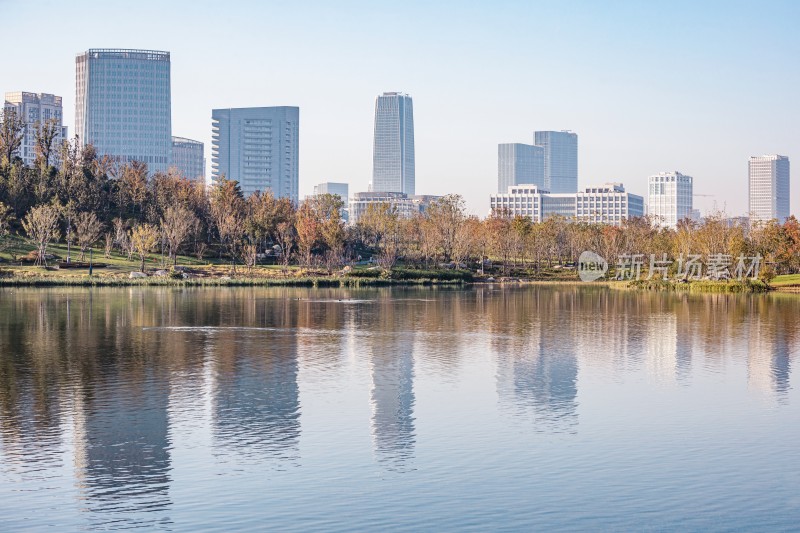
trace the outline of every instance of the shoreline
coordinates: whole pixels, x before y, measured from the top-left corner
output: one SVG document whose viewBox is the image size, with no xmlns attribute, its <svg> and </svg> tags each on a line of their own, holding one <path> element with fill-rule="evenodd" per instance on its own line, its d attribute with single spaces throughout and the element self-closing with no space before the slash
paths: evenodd
<svg viewBox="0 0 800 533">
<path fill-rule="evenodd" d="M 140 278 L 101 276 L 58 276 L 37 274 L 25 276 L 16 275 L 0 277 L 0 288 L 21 287 L 178 287 L 208 288 L 229 287 L 294 287 L 319 288 L 414 287 L 529 286 L 570 286 L 603 287 L 608 289 L 650 292 L 665 292 L 703 294 L 765 294 L 773 292 L 792 294 L 800 294 L 800 286 L 772 286 L 760 281 L 730 282 L 697 281 L 688 283 L 678 283 L 642 280 L 634 282 L 611 280 L 600 280 L 589 282 L 578 280 L 541 280 L 516 278 L 495 280 L 477 279 L 439 279 L 435 278 L 401 279 L 348 276 L 310 276 L 281 278 L 275 277 L 211 277 L 180 279 L 164 276 Z"/>
</svg>

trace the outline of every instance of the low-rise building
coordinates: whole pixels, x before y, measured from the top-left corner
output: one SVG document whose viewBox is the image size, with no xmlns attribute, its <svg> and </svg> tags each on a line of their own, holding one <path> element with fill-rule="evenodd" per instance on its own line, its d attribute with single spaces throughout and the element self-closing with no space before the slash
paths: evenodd
<svg viewBox="0 0 800 533">
<path fill-rule="evenodd" d="M 406 218 L 410 218 L 418 213 L 424 213 L 432 203 L 440 197 L 431 195 L 408 195 L 404 193 L 392 192 L 379 192 L 358 192 L 353 194 L 349 200 L 349 221 L 352 225 L 358 223 L 359 219 L 364 216 L 371 205 L 376 205 L 387 204 L 391 207 L 396 210 L 400 217 Z"/>
<path fill-rule="evenodd" d="M 599 187 L 590 187 L 578 192 L 576 196 L 576 220 L 591 223 L 601 223 L 619 226 L 626 219 L 644 216 L 644 197 L 626 192 L 622 183 L 609 183 Z"/>
<path fill-rule="evenodd" d="M 625 192 L 622 184 L 615 183 L 597 187 L 591 187 L 577 193 L 560 193 L 554 194 L 533 184 L 522 184 L 508 187 L 507 193 L 491 195 L 491 207 L 493 211 L 507 214 L 511 216 L 526 216 L 535 222 L 541 222 L 552 216 L 559 216 L 575 221 L 621 225 L 625 219 L 644 216 L 644 200 L 641 196 Z"/>
</svg>

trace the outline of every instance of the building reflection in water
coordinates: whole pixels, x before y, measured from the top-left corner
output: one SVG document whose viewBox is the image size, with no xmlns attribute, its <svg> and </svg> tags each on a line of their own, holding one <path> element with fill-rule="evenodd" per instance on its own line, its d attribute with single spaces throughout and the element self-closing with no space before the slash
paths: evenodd
<svg viewBox="0 0 800 533">
<path fill-rule="evenodd" d="M 217 369 L 213 388 L 213 427 L 218 449 L 221 453 L 236 452 L 255 460 L 296 458 L 300 432 L 300 411 L 296 338 L 292 335 L 238 335 L 234 339 L 225 339 L 226 335 L 220 336 L 214 346 Z"/>
<path fill-rule="evenodd" d="M 71 452 L 76 487 L 92 527 L 151 527 L 156 522 L 165 525 L 165 513 L 171 505 L 169 493 L 171 462 L 168 413 L 169 393 L 169 374 L 163 348 L 157 339 L 148 338 L 139 327 L 145 319 L 144 308 L 122 298 L 115 306 L 108 301 L 95 301 L 91 293 L 82 292 L 73 298 L 70 290 L 31 294 L 41 301 L 19 300 L 22 305 L 39 309 L 27 309 L 19 316 L 27 318 L 26 331 L 27 341 L 15 348 L 14 357 L 31 362 L 47 358 L 46 364 L 37 369 L 37 380 L 46 386 L 36 391 L 42 385 L 32 384 L 33 394 L 39 395 L 47 389 L 45 402 L 60 406 L 64 439 L 70 441 L 65 448 Z"/>
<path fill-rule="evenodd" d="M 153 512 L 166 509 L 170 504 L 169 492 L 171 460 L 168 433 L 168 415 L 169 390 L 168 383 L 150 377 L 132 386 L 114 379 L 96 383 L 90 389 L 82 391 L 83 401 L 76 413 L 75 461 L 88 506 L 94 511 L 122 512 L 147 510 Z"/>
<path fill-rule="evenodd" d="M 768 396 L 773 396 L 781 403 L 786 402 L 790 386 L 791 357 L 792 349 L 797 347 L 795 316 L 790 316 L 776 311 L 774 307 L 765 305 L 761 302 L 751 303 L 757 310 L 757 318 L 747 322 L 748 338 L 747 366 L 748 374 L 748 386 Z"/>
<path fill-rule="evenodd" d="M 498 393 L 502 401 L 511 404 L 518 415 L 533 417 L 533 422 L 540 431 L 574 431 L 577 421 L 577 384 L 578 364 L 576 354 L 576 341 L 573 314 L 576 310 L 576 295 L 573 291 L 559 292 L 547 290 L 525 291 L 512 290 L 493 293 L 487 300 L 489 324 L 492 329 L 492 343 L 498 359 Z"/>
<path fill-rule="evenodd" d="M 460 380 L 471 340 L 488 342 L 496 362 L 495 384 L 501 405 L 543 432 L 573 432 L 578 425 L 578 374 L 594 377 L 598 371 L 619 380 L 642 371 L 662 382 L 689 382 L 693 374 L 722 372 L 731 363 L 747 371 L 746 386 L 780 402 L 789 402 L 792 363 L 798 348 L 800 298 L 770 296 L 659 294 L 565 286 L 478 289 L 447 294 L 442 289 L 413 295 L 419 302 L 402 301 L 411 291 L 313 291 L 282 289 L 232 289 L 18 290 L 1 292 L 0 304 L 0 473 L 22 490 L 39 487 L 52 471 L 69 469 L 80 503 L 96 527 L 149 526 L 166 521 L 172 508 L 173 444 L 176 417 L 196 418 L 211 441 L 213 458 L 297 464 L 301 437 L 301 383 L 313 392 L 315 380 L 337 378 L 350 385 L 344 367 L 367 360 L 372 446 L 377 461 L 389 469 L 401 471 L 412 469 L 417 439 L 415 372 L 438 382 Z M 179 438 L 193 434 L 192 420 L 183 424 Z M 370 302 L 347 303 L 355 292 Z M 71 452 L 73 463 L 63 460 Z"/>
<path fill-rule="evenodd" d="M 259 299 L 250 291 L 238 295 L 235 304 L 235 312 L 208 317 L 204 323 L 213 325 L 207 333 L 206 350 L 214 366 L 212 393 L 212 429 L 216 444 L 215 451 L 217 455 L 235 454 L 257 462 L 297 458 L 300 433 L 300 404 L 298 378 L 298 302 L 289 298 L 275 299 Z"/>
<path fill-rule="evenodd" d="M 378 302 L 378 308 L 373 315 L 364 317 L 370 335 L 364 340 L 369 357 L 369 366 L 371 374 L 370 402 L 372 411 L 371 424 L 374 452 L 378 461 L 389 469 L 401 471 L 408 469 L 414 456 L 415 436 L 414 402 L 414 334 L 412 330 L 413 319 L 408 312 L 395 312 L 396 306 L 389 298 Z M 402 306 L 401 310 L 408 311 Z"/>
</svg>

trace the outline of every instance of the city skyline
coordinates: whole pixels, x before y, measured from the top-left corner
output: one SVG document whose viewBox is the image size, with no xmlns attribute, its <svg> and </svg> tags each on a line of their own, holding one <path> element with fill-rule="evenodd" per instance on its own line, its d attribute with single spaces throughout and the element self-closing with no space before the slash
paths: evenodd
<svg viewBox="0 0 800 533">
<path fill-rule="evenodd" d="M 298 8 L 279 4 L 234 6 L 230 18 L 219 18 L 211 4 L 193 4 L 190 14 L 180 5 L 160 6 L 161 17 L 151 18 L 146 1 L 141 12 L 121 15 L 121 7 L 107 6 L 90 12 L 53 5 L 53 16 L 42 19 L 42 30 L 58 34 L 61 27 L 94 22 L 91 36 L 69 31 L 55 51 L 34 44 L 25 54 L 10 56 L 3 91 L 23 89 L 60 95 L 65 99 L 64 123 L 74 135 L 74 54 L 97 45 L 169 50 L 172 56 L 173 132 L 211 145 L 210 109 L 229 106 L 296 105 L 304 109 L 299 196 L 310 194 L 313 185 L 332 175 L 347 175 L 352 190 L 367 190 L 372 164 L 373 96 L 395 88 L 415 95 L 417 179 L 428 194 L 462 193 L 471 212 L 482 215 L 488 211 L 490 193 L 496 189 L 496 145 L 509 139 L 527 140 L 533 127 L 576 130 L 581 136 L 579 188 L 611 181 L 622 181 L 635 194 L 647 195 L 647 175 L 677 167 L 697 178 L 695 193 L 707 194 L 694 203 L 705 212 L 716 206 L 734 216 L 747 212 L 747 158 L 756 154 L 779 153 L 794 158 L 799 142 L 796 125 L 800 120 L 790 89 L 800 80 L 798 70 L 789 59 L 800 49 L 789 22 L 800 9 L 787 1 L 770 4 L 785 16 L 776 21 L 753 20 L 744 4 L 720 10 L 710 6 L 595 6 L 587 2 L 572 11 L 544 4 L 529 7 L 515 2 L 465 6 L 454 19 L 447 19 L 444 5 L 425 9 L 414 1 L 404 7 L 369 7 L 355 3 L 318 7 L 315 17 L 298 19 Z M 298 43 L 290 54 L 274 55 L 275 68 L 261 72 L 247 67 L 257 50 L 272 49 L 291 34 Z M 363 43 L 398 37 L 413 19 L 415 40 L 405 50 L 373 51 Z M 501 28 L 525 27 L 534 17 L 541 22 L 536 68 L 519 69 L 535 37 Z M 266 11 L 285 28 L 273 35 L 241 30 L 242 20 L 248 28 Z M 35 16 L 35 6 L 8 0 L 0 2 L 21 17 Z M 670 28 L 680 39 L 665 41 L 649 39 L 652 32 Z M 213 27 L 219 38 L 207 43 L 196 37 L 199 29 Z M 146 40 L 134 29 L 146 21 L 154 28 Z M 759 64 L 759 77 L 741 77 L 755 61 Z M 375 24 L 389 13 L 399 19 L 388 26 Z M 24 38 L 24 28 L 10 27 L 10 37 Z M 101 21 L 115 17 L 121 21 L 112 28 Z M 692 83 L 670 84 L 665 75 Z M 546 71 L 548 83 L 542 83 L 538 71 Z M 207 82 L 197 83 L 209 71 L 214 73 Z M 293 76 L 274 76 L 281 69 Z M 175 20 L 192 21 L 176 27 Z M 503 53 L 509 61 L 495 61 Z"/>
</svg>

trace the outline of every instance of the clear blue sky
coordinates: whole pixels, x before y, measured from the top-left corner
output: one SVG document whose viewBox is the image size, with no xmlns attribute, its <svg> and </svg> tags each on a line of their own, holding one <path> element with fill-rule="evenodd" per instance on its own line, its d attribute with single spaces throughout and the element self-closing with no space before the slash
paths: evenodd
<svg viewBox="0 0 800 533">
<path fill-rule="evenodd" d="M 747 157 L 767 153 L 788 155 L 799 170 L 800 2 L 485 1 L 321 2 L 221 2 L 0 0 L 6 54 L 0 78 L 0 91 L 27 90 L 65 96 L 65 119 L 72 132 L 74 111 L 74 55 L 92 47 L 124 47 L 169 50 L 172 54 L 173 134 L 203 140 L 210 154 L 210 115 L 213 107 L 296 105 L 301 108 L 300 185 L 302 196 L 320 181 L 348 181 L 352 191 L 365 190 L 371 175 L 373 98 L 383 91 L 405 91 L 415 98 L 417 193 L 461 193 L 474 213 L 485 214 L 496 185 L 496 144 L 503 142 L 530 142 L 535 129 L 571 129 L 579 134 L 579 187 L 621 180 L 630 191 L 645 195 L 647 175 L 673 169 L 695 176 L 695 192 L 715 196 L 695 198 L 697 208 L 725 207 L 731 215 L 747 211 Z M 793 213 L 799 207 L 797 179 L 793 179 Z"/>
</svg>

